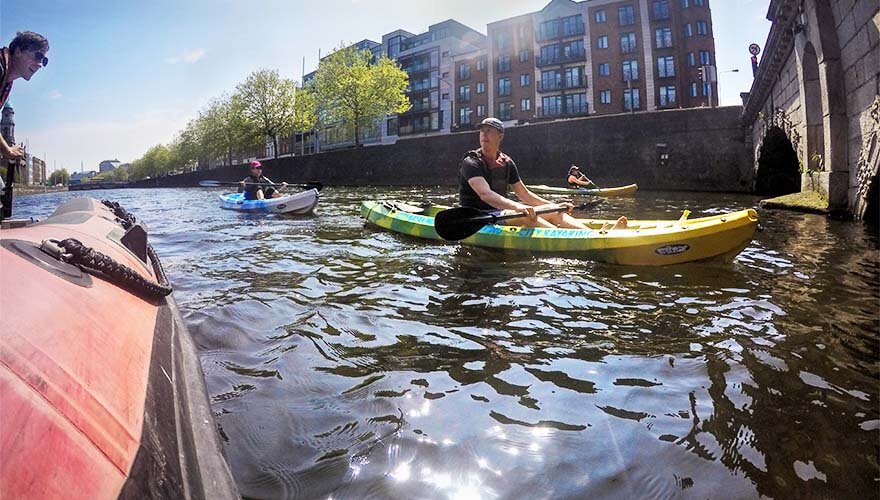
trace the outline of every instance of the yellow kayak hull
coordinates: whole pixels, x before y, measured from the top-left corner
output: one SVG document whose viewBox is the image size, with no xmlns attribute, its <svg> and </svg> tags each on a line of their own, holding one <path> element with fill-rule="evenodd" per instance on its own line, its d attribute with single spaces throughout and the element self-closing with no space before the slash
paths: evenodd
<svg viewBox="0 0 880 500">
<path fill-rule="evenodd" d="M 615 221 L 585 219 L 581 221 L 591 229 L 529 228 L 515 226 L 487 225 L 474 235 L 462 240 L 462 244 L 509 250 L 564 254 L 617 264 L 654 266 L 674 264 L 717 258 L 732 258 L 750 243 L 758 224 L 758 214 L 753 208 L 714 216 L 693 219 L 665 220 L 632 220 L 626 229 L 603 231 L 602 227 Z M 361 204 L 361 215 L 371 224 L 395 232 L 419 238 L 442 241 L 433 228 L 433 215 L 448 207 L 428 206 L 416 211 L 411 206 L 392 202 L 367 201 Z"/>
<path fill-rule="evenodd" d="M 613 197 L 632 196 L 638 189 L 637 183 L 624 186 L 608 188 L 587 189 L 589 188 L 574 188 L 554 187 L 543 185 L 528 186 L 529 190 L 538 194 L 556 194 L 579 195 L 584 195 L 606 197 Z"/>
</svg>

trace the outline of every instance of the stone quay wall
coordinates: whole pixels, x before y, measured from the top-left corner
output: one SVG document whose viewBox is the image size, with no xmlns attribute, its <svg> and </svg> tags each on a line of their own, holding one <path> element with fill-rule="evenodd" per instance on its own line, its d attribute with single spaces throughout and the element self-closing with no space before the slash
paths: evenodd
<svg viewBox="0 0 880 500">
<path fill-rule="evenodd" d="M 742 107 L 700 108 L 599 116 L 530 124 L 507 128 L 502 149 L 514 159 L 526 184 L 564 185 L 569 165 L 576 164 L 601 186 L 610 186 L 638 183 L 641 189 L 746 192 L 751 190 L 754 173 L 741 119 Z M 479 147 L 477 131 L 465 131 L 443 135 L 400 139 L 396 144 L 361 147 L 263 161 L 265 174 L 274 181 L 301 182 L 315 180 L 329 185 L 456 186 L 460 162 L 466 152 Z M 179 187 L 196 186 L 200 180 L 238 181 L 248 174 L 246 167 L 236 165 L 135 182 L 133 187 Z"/>
</svg>

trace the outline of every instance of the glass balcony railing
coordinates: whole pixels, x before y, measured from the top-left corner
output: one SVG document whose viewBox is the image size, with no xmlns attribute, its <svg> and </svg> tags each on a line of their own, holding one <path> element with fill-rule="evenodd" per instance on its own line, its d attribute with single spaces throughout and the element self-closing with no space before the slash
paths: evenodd
<svg viewBox="0 0 880 500">
<path fill-rule="evenodd" d="M 571 117 L 585 115 L 589 113 L 587 104 L 584 104 L 579 106 L 575 106 L 570 108 L 560 107 L 538 107 L 536 116 L 539 118 L 550 118 Z"/>
<path fill-rule="evenodd" d="M 582 76 L 577 78 L 562 78 L 558 80 L 538 81 L 538 92 L 548 92 L 573 88 L 581 88 L 586 87 L 586 77 Z"/>
<path fill-rule="evenodd" d="M 560 27 L 556 29 L 547 29 L 539 30 L 537 34 L 537 41 L 539 42 L 557 39 L 572 36 L 581 36 L 585 34 L 585 28 L 584 24 L 579 24 L 572 28 L 564 29 Z"/>
<path fill-rule="evenodd" d="M 572 51 L 567 54 L 561 54 L 550 56 L 539 56 L 535 64 L 539 67 L 545 66 L 586 60 L 585 54 L 585 50 L 582 49 L 578 51 Z"/>
</svg>

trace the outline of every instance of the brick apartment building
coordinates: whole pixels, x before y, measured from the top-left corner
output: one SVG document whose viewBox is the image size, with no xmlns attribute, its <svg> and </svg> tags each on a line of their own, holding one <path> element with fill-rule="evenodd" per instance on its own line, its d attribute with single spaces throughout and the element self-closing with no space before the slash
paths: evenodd
<svg viewBox="0 0 880 500">
<path fill-rule="evenodd" d="M 505 121 L 516 123 L 545 119 L 638 111 L 717 105 L 717 83 L 701 80 L 701 66 L 709 81 L 715 65 L 715 52 L 709 0 L 553 0 L 541 11 L 493 22 L 487 28 L 489 42 L 486 50 L 468 54 L 456 61 L 458 67 L 475 67 L 485 59 L 488 72 L 485 79 L 456 79 L 457 95 L 467 95 L 467 87 L 487 89 L 486 102 L 456 100 L 455 113 L 460 125 L 473 123 L 483 109 Z"/>
<path fill-rule="evenodd" d="M 489 23 L 486 36 L 452 19 L 437 23 L 418 35 L 400 29 L 382 36 L 382 43 L 364 39 L 353 46 L 396 60 L 411 77 L 407 94 L 413 106 L 407 113 L 388 117 L 365 130 L 362 144 L 394 142 L 398 137 L 447 133 L 476 123 L 488 116 L 496 116 L 510 125 L 545 119 L 718 105 L 717 85 L 714 81 L 715 51 L 709 0 L 551 0 L 542 10 Z M 353 145 L 351 131 L 326 123 L 318 133 L 320 147 L 314 147 L 312 133 L 299 134 L 291 145 L 294 151 L 313 151 Z M 305 85 L 314 78 L 314 72 L 304 76 Z M 282 154 L 290 148 L 284 144 Z"/>
</svg>

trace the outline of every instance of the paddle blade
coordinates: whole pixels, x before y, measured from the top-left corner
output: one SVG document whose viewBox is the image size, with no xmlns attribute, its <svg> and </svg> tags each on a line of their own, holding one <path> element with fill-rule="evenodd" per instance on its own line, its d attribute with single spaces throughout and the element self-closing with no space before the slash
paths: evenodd
<svg viewBox="0 0 880 500">
<path fill-rule="evenodd" d="M 458 241 L 466 238 L 476 233 L 486 225 L 494 221 L 495 217 L 475 208 L 465 207 L 458 207 L 441 211 L 434 217 L 434 228 L 438 235 L 445 240 L 452 241 Z"/>
<path fill-rule="evenodd" d="M 217 187 L 221 186 L 221 182 L 214 180 L 204 180 L 199 182 L 199 186 L 204 187 Z"/>
<path fill-rule="evenodd" d="M 310 181 L 303 184 L 303 185 L 305 189 L 314 189 L 320 192 L 324 185 L 320 182 L 314 181 Z"/>
</svg>

